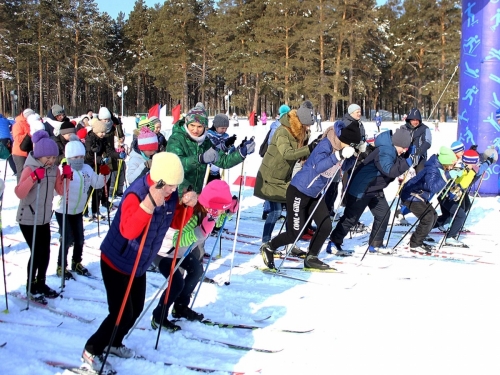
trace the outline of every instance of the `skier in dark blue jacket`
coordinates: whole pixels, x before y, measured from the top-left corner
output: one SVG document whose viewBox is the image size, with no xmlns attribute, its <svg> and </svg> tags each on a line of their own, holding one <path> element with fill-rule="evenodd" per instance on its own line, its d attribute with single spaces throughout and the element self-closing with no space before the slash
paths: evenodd
<svg viewBox="0 0 500 375">
<path fill-rule="evenodd" d="M 425 163 L 427 160 L 427 152 L 432 144 L 432 135 L 428 126 L 422 123 L 422 119 L 420 111 L 416 108 L 412 108 L 406 118 L 406 123 L 400 127 L 408 130 L 411 133 L 412 139 L 410 147 L 410 152 L 415 160 L 414 161 L 416 174 L 424 168 Z"/>
<path fill-rule="evenodd" d="M 391 132 L 383 132 L 375 139 L 375 150 L 371 152 L 355 170 L 348 188 L 346 196 L 346 206 L 344 213 L 330 237 L 330 241 L 326 251 L 331 253 L 333 245 L 337 249 L 336 256 L 348 256 L 353 252 L 343 250 L 341 246 L 345 237 L 353 225 L 358 221 L 367 206 L 375 217 L 369 240 L 370 252 L 390 253 L 382 247 L 383 240 L 390 216 L 388 213 L 389 207 L 385 198 L 383 190 L 396 178 L 407 171 L 414 161 L 408 155 L 400 156 L 406 153 L 411 141 L 411 134 L 406 129 L 397 129 L 391 140 Z"/>
<path fill-rule="evenodd" d="M 342 122 L 337 122 L 335 125 L 326 130 L 322 139 L 313 150 L 300 171 L 296 173 L 286 191 L 287 211 L 286 231 L 280 234 L 270 241 L 265 243 L 261 247 L 261 251 L 265 265 L 272 269 L 274 268 L 274 251 L 280 247 L 293 243 L 309 220 L 313 220 L 317 224 L 317 228 L 310 241 L 308 252 L 304 261 L 304 267 L 323 270 L 331 268 L 330 266 L 318 259 L 323 244 L 331 231 L 332 227 L 328 209 L 322 195 L 322 191 L 339 170 L 341 161 L 344 160 L 341 166 L 343 171 L 349 169 L 355 164 L 355 147 L 361 142 L 361 136 L 358 124 L 345 127 Z M 316 210 L 312 213 L 316 206 Z"/>
</svg>

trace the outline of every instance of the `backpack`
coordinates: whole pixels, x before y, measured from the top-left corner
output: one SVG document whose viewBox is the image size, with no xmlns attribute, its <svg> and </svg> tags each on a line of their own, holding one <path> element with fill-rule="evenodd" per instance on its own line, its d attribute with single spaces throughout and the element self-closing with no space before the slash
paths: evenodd
<svg viewBox="0 0 500 375">
<path fill-rule="evenodd" d="M 268 148 L 269 137 L 271 132 L 271 130 L 269 130 L 264 140 L 259 149 L 259 155 L 263 158 Z"/>
</svg>

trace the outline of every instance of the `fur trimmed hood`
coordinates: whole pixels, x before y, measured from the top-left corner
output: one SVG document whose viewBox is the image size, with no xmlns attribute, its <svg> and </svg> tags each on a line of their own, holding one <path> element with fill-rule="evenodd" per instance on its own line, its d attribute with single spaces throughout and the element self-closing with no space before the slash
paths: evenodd
<svg viewBox="0 0 500 375">
<path fill-rule="evenodd" d="M 307 132 L 306 127 L 302 125 L 297 115 L 297 110 L 294 109 L 280 119 L 281 124 L 285 126 L 289 131 L 294 138 L 299 141 L 299 145 L 304 145 L 304 140 L 305 142 Z"/>
</svg>

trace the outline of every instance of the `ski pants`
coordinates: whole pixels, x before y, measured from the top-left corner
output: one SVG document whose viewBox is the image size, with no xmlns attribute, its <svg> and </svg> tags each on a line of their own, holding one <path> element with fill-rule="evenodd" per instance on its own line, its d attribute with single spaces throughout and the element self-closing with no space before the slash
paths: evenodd
<svg viewBox="0 0 500 375">
<path fill-rule="evenodd" d="M 33 256 L 33 262 L 32 281 L 39 281 L 45 284 L 46 274 L 50 258 L 50 242 L 51 236 L 49 223 L 41 225 L 37 225 L 36 229 L 35 248 L 32 249 L 34 225 L 29 225 L 19 224 L 22 233 L 30 249 L 31 253 L 27 268 L 28 281 L 29 283 L 29 274 L 31 258 Z"/>
<path fill-rule="evenodd" d="M 422 245 L 424 240 L 428 235 L 434 226 L 437 220 L 438 215 L 436 211 L 433 206 L 429 203 L 424 202 L 420 201 L 408 201 L 410 200 L 404 202 L 404 204 L 419 220 L 418 224 L 415 230 L 410 239 L 410 247 L 412 248 L 417 247 Z"/>
<path fill-rule="evenodd" d="M 343 216 L 340 219 L 335 228 L 330 236 L 330 240 L 335 243 L 342 244 L 344 239 L 347 235 L 352 227 L 357 224 L 366 207 L 369 208 L 374 217 L 374 221 L 372 227 L 368 244 L 374 247 L 379 247 L 383 245 L 383 241 L 388 224 L 390 215 L 388 213 L 389 207 L 382 190 L 376 193 L 362 196 L 361 198 L 357 198 L 348 193 L 346 195 L 346 204 Z"/>
<path fill-rule="evenodd" d="M 116 270 L 111 267 L 101 259 L 101 270 L 104 284 L 106 291 L 109 313 L 103 321 L 98 329 L 88 340 L 84 348 L 92 354 L 99 355 L 103 354 L 105 347 L 109 344 L 124 297 L 129 283 L 130 275 L 124 274 Z M 124 337 L 133 326 L 143 309 L 146 291 L 146 274 L 134 278 L 131 288 L 112 346 L 121 346 Z"/>
<path fill-rule="evenodd" d="M 459 206 L 459 202 L 454 201 L 449 199 L 444 200 L 439 202 L 441 208 L 442 214 L 437 220 L 436 224 L 441 225 L 441 222 L 449 221 L 453 220 L 449 229 L 447 236 L 448 238 L 457 236 L 460 230 L 463 226 L 465 222 L 466 217 L 466 213 L 462 205 Z M 452 218 L 455 214 L 455 219 Z M 444 221 L 442 217 L 446 218 Z"/>
<path fill-rule="evenodd" d="M 289 185 L 286 195 L 287 201 L 287 208 L 286 231 L 281 233 L 271 241 L 271 248 L 276 249 L 282 246 L 294 243 L 298 236 L 302 234 L 301 232 L 309 218 L 313 219 L 317 226 L 315 233 L 310 241 L 308 254 L 316 256 L 320 253 L 323 244 L 331 231 L 332 226 L 328 208 L 322 196 L 315 198 L 306 195 L 301 192 L 293 185 Z M 318 203 L 318 199 L 322 199 L 313 215 L 312 212 Z"/>
<path fill-rule="evenodd" d="M 73 253 L 72 258 L 73 262 L 78 263 L 82 262 L 82 258 L 84 239 L 83 217 L 81 213 L 73 215 L 66 214 L 65 235 L 65 239 L 64 243 L 65 247 L 64 252 L 66 266 L 70 265 L 68 262 L 67 257 L 69 248 L 72 242 L 73 244 Z M 55 212 L 56 217 L 59 227 L 59 231 L 61 238 L 58 259 L 58 265 L 62 265 L 61 253 L 62 245 L 63 217 L 62 213 Z"/>
</svg>

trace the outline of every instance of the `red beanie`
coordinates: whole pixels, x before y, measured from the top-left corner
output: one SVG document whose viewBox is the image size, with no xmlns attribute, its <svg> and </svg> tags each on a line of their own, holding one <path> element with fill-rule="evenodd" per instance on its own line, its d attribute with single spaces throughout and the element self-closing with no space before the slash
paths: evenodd
<svg viewBox="0 0 500 375">
<path fill-rule="evenodd" d="M 225 181 L 219 180 L 213 180 L 205 186 L 202 191 L 198 198 L 199 203 L 206 208 L 217 210 L 227 210 L 232 202 L 232 197 L 229 186 Z"/>
<path fill-rule="evenodd" d="M 78 130 L 76 134 L 77 134 L 78 138 L 81 140 L 85 139 L 87 135 L 87 131 L 86 128 L 81 128 L 83 129 Z"/>
</svg>

